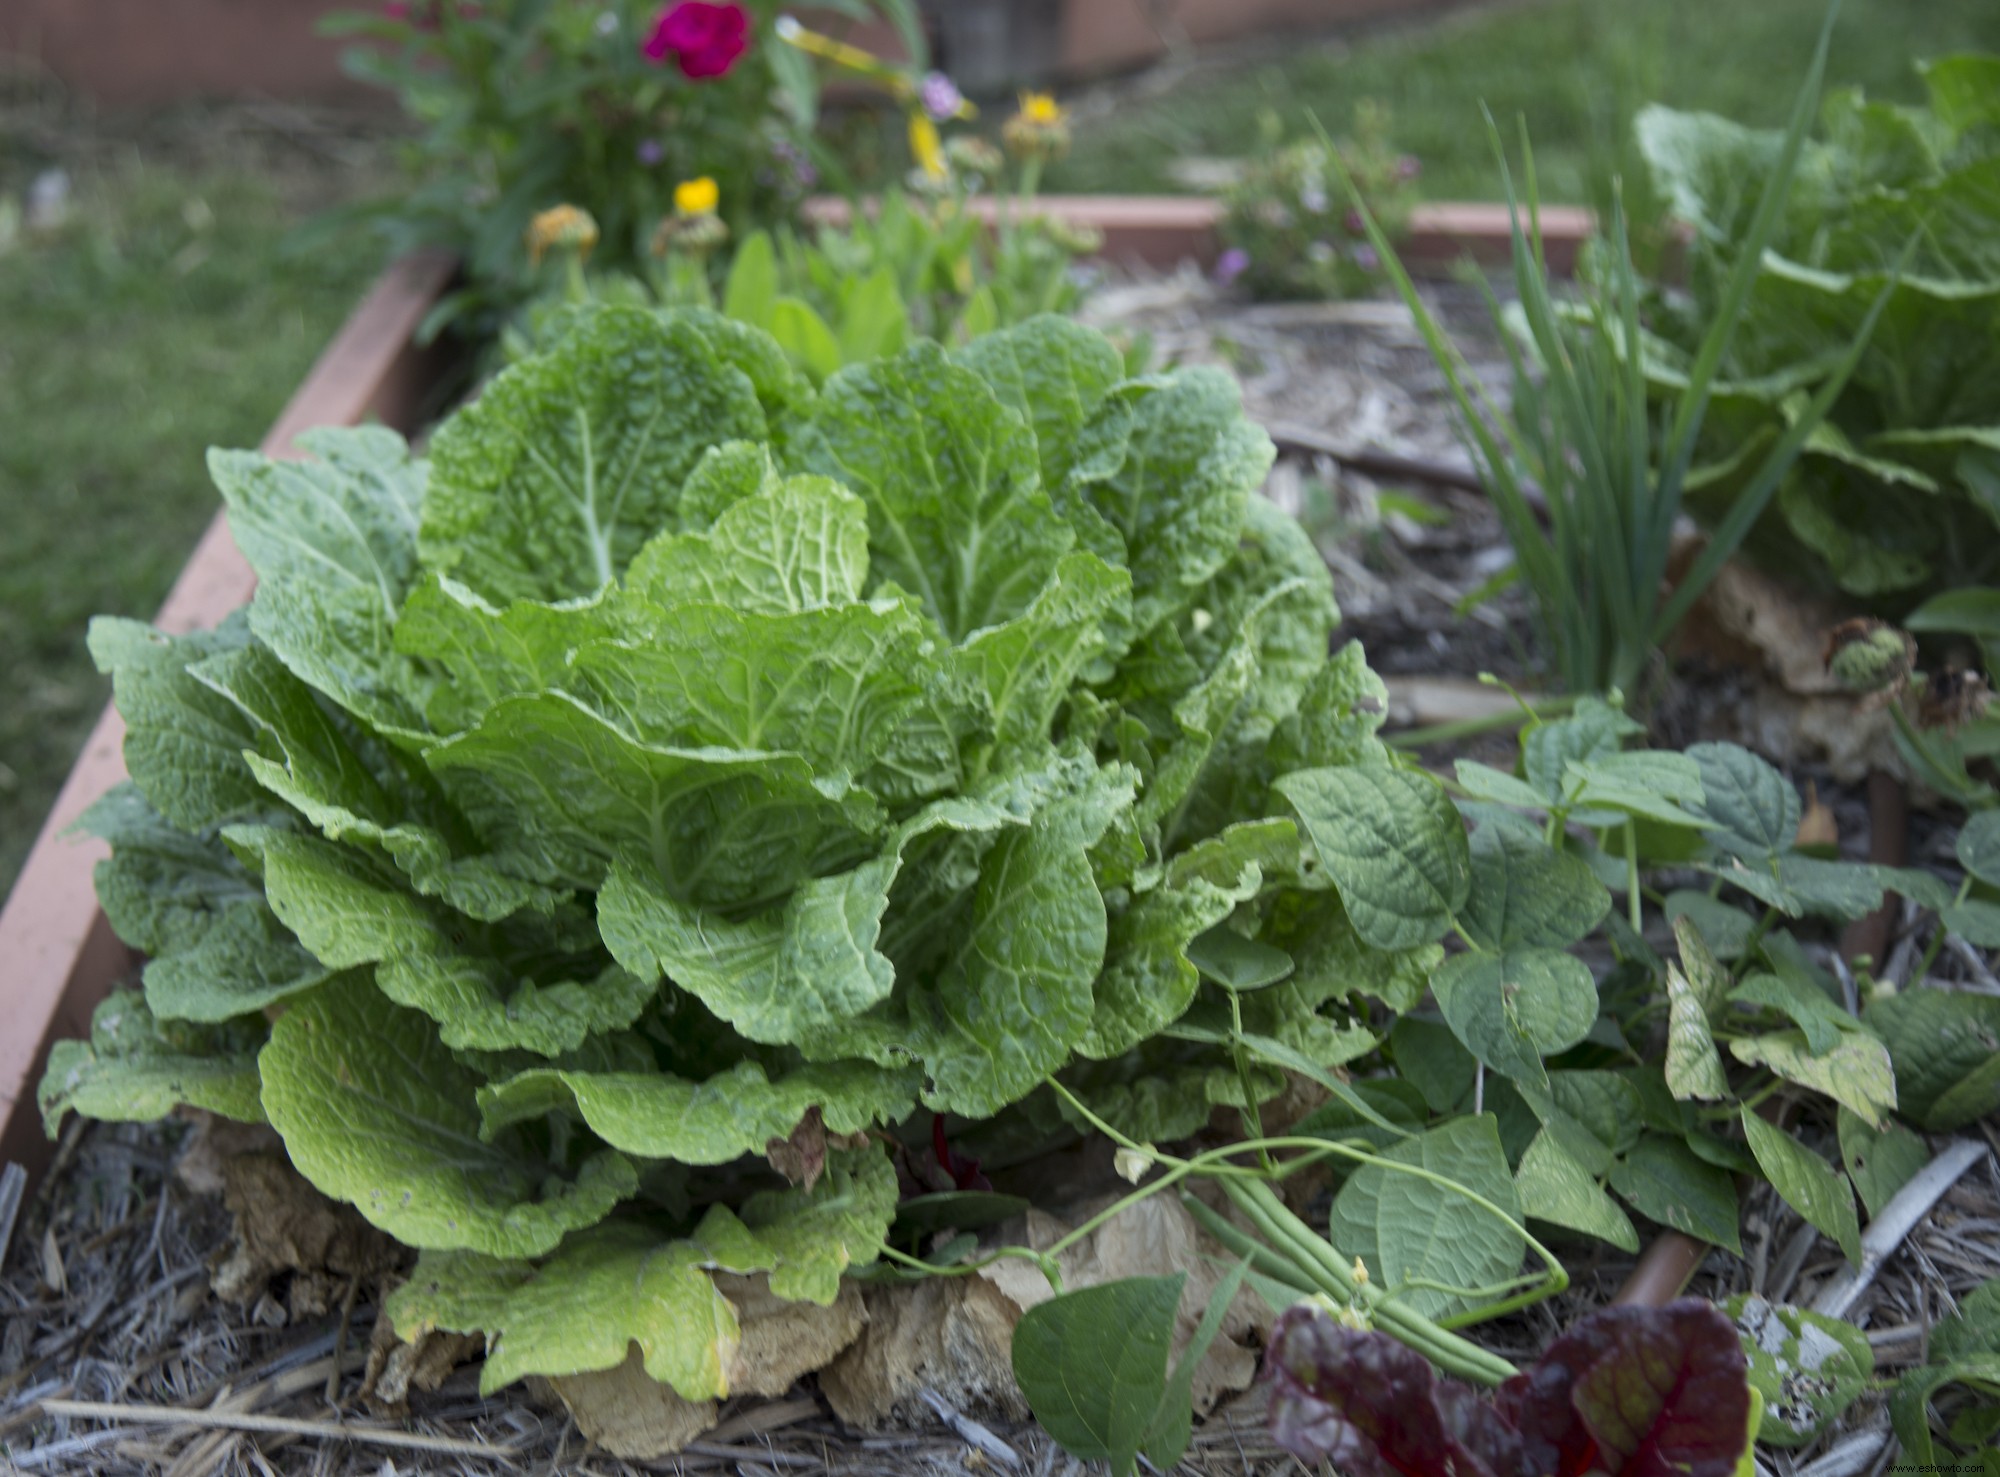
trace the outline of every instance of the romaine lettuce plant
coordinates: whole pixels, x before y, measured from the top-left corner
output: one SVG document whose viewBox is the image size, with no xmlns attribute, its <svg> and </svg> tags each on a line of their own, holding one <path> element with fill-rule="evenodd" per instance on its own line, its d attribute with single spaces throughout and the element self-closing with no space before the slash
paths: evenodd
<svg viewBox="0 0 2000 1477">
<path fill-rule="evenodd" d="M 1888 297 L 1868 348 L 1750 545 L 1784 571 L 1904 611 L 1927 595 L 2000 577 L 2000 253 L 1993 228 L 2000 192 L 2000 57 L 1961 54 L 1922 66 L 1927 106 L 1903 107 L 1866 99 L 1854 88 L 1830 95 L 1786 191 L 1783 211 L 1743 308 L 1744 324 L 1722 366 L 1691 502 L 1705 516 L 1723 517 L 1750 458 L 1785 434 L 1805 397 L 1822 384 L 1879 297 Z M 1637 119 L 1638 142 L 1673 213 L 1695 229 L 1688 296 L 1658 314 L 1647 368 L 1656 392 L 1675 394 L 1706 324 L 1725 310 L 1724 287 L 1740 260 L 1764 246 L 1751 236 L 1752 202 L 1779 171 L 1779 136 L 1711 116 L 1651 107 Z"/>
<path fill-rule="evenodd" d="M 47 1116 L 153 1117 L 177 1101 L 271 1122 L 306 1177 L 424 1255 L 392 1307 L 398 1326 L 483 1330 L 486 1384 L 616 1366 L 636 1341 L 652 1374 L 692 1399 L 719 1394 L 736 1314 L 711 1274 L 763 1271 L 778 1298 L 831 1300 L 843 1272 L 876 1258 L 899 1198 L 891 1130 L 921 1108 L 1027 1134 L 1062 1131 L 1063 1091 L 1135 1134 L 1166 1141 L 1283 1087 L 1268 1060 L 1246 1071 L 1214 1038 L 1162 1035 L 1196 1000 L 1202 943 L 1226 923 L 1292 941 L 1299 967 L 1245 1010 L 1268 1049 L 1322 1069 L 1373 1044 L 1338 1001 L 1425 968 L 1433 931 L 1351 922 L 1283 797 L 1366 773 L 1384 805 L 1409 805 L 1414 784 L 1375 741 L 1380 691 L 1354 652 L 1327 659 L 1336 612 L 1326 570 L 1303 533 L 1254 492 L 1273 454 L 1225 376 L 1200 370 L 1129 380 L 1106 340 L 1063 319 L 1038 319 L 949 353 L 927 342 L 810 385 L 769 337 L 713 314 L 591 307 L 443 424 L 421 459 L 384 429 L 316 433 L 303 463 L 218 451 L 210 462 L 260 586 L 249 607 L 213 631 L 175 637 L 123 619 L 93 626 L 93 654 L 114 677 L 131 777 L 86 819 L 114 848 L 98 883 L 112 925 L 148 957 L 143 988 L 101 1011 L 94 1040 L 61 1047 L 41 1091 Z"/>
</svg>

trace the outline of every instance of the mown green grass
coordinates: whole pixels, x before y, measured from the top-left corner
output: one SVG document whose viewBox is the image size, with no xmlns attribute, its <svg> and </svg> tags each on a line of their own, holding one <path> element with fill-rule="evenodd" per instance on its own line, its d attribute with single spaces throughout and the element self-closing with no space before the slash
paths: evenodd
<svg viewBox="0 0 2000 1477">
<path fill-rule="evenodd" d="M 11 882 L 110 687 L 89 662 L 84 643 L 89 616 L 105 611 L 151 618 L 219 502 L 202 465 L 209 445 L 255 446 L 379 264 L 366 250 L 334 248 L 302 260 L 281 252 L 281 241 L 310 202 L 268 158 L 245 168 L 210 162 L 186 169 L 129 158 L 104 168 L 81 167 L 72 220 L 53 235 L 25 239 L 0 256 L 0 678 L 0 891 Z"/>
<path fill-rule="evenodd" d="M 1516 114 L 1528 121 L 1545 200 L 1605 199 L 1614 170 L 1631 171 L 1628 125 L 1633 111 L 1648 99 L 1769 125 L 1783 121 L 1827 9 L 1824 0 L 1539 0 L 1495 6 L 1349 43 L 1305 43 L 1279 61 L 1195 77 L 1169 92 L 1079 127 L 1072 155 L 1052 173 L 1049 188 L 1082 191 L 1176 190 L 1169 166 L 1178 155 L 1239 157 L 1256 151 L 1259 113 L 1274 109 L 1292 131 L 1303 131 L 1308 109 L 1338 135 L 1360 99 L 1374 99 L 1390 107 L 1397 144 L 1422 159 L 1424 193 L 1434 199 L 1499 199 L 1500 189 L 1479 105 L 1484 102 L 1510 134 Z M 1922 95 L 1913 60 L 1969 49 L 2000 51 L 2000 0 L 1845 0 L 1829 58 L 1829 85 L 1857 84 L 1886 99 L 1913 100 Z"/>
</svg>

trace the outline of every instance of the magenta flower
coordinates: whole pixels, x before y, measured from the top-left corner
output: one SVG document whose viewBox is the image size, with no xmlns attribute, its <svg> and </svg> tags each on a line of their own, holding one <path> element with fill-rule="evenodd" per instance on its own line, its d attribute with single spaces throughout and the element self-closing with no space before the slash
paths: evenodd
<svg viewBox="0 0 2000 1477">
<path fill-rule="evenodd" d="M 682 74 L 693 81 L 725 76 L 748 45 L 749 16 L 740 4 L 711 4 L 701 0 L 683 0 L 662 12 L 642 48 L 644 56 L 658 65 L 672 57 Z"/>
<path fill-rule="evenodd" d="M 1226 287 L 1239 277 L 1251 264 L 1250 256 L 1244 249 L 1232 247 L 1224 251 L 1218 258 L 1212 270 L 1213 279 L 1220 285 Z"/>
</svg>

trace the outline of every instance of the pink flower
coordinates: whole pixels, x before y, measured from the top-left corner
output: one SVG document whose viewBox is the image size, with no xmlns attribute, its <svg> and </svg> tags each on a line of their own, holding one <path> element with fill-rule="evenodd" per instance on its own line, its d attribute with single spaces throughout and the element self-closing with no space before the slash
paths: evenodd
<svg viewBox="0 0 2000 1477">
<path fill-rule="evenodd" d="M 964 103 L 962 94 L 951 78 L 940 72 L 933 71 L 924 78 L 918 90 L 919 99 L 926 113 L 936 122 L 946 122 L 957 116 Z"/>
<path fill-rule="evenodd" d="M 663 10 L 642 49 L 644 55 L 658 65 L 672 56 L 683 75 L 694 81 L 726 75 L 748 45 L 749 17 L 740 4 L 711 4 L 701 0 L 684 0 Z"/>
<path fill-rule="evenodd" d="M 1250 266 L 1251 260 L 1246 250 L 1232 247 L 1226 250 L 1219 256 L 1212 269 L 1214 279 L 1219 285 L 1228 286 Z"/>
</svg>

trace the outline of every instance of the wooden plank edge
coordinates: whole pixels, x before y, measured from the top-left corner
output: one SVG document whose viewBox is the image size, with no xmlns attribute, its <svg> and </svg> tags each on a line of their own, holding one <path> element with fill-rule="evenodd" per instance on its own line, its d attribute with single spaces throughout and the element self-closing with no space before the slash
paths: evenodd
<svg viewBox="0 0 2000 1477">
<path fill-rule="evenodd" d="M 1021 209 L 1078 228 L 1094 229 L 1104 237 L 1100 255 L 1112 263 L 1168 270 L 1188 260 L 1205 269 L 1213 265 L 1222 249 L 1220 228 L 1226 211 L 1220 199 L 1198 196 L 1114 196 L 1044 195 Z M 1502 265 L 1511 259 L 1511 225 L 1505 204 L 1473 202 L 1426 202 L 1415 207 L 1399 249 L 1408 264 L 1430 270 L 1447 269 L 1467 257 L 1483 265 Z M 1550 267 L 1559 272 L 1572 271 L 1580 247 L 1595 232 L 1595 214 L 1580 207 L 1547 206 L 1540 213 Z M 850 202 L 838 197 L 818 197 L 808 202 L 803 213 L 808 223 L 838 225 L 850 218 Z M 999 218 L 1002 203 L 991 196 L 978 196 L 967 204 L 971 213 L 990 224 Z"/>
<path fill-rule="evenodd" d="M 58 1039 L 87 1035 L 92 1010 L 138 963 L 111 931 L 97 904 L 92 873 L 109 849 L 95 839 L 66 834 L 91 803 L 125 777 L 122 720 L 108 705 L 86 741 L 0 913 L 0 996 L 8 1028 L 0 1034 L 0 1162 L 13 1161 L 37 1174 L 51 1153 L 34 1096 L 51 1046 Z M 298 433 L 313 427 L 351 425 L 374 418 L 407 433 L 414 430 L 447 351 L 415 342 L 418 328 L 456 275 L 456 260 L 447 254 L 427 252 L 400 259 L 382 273 L 313 365 L 261 445 L 269 456 L 296 457 Z M 211 626 L 250 597 L 255 581 L 218 512 L 160 610 L 158 625 L 177 634 Z"/>
</svg>

